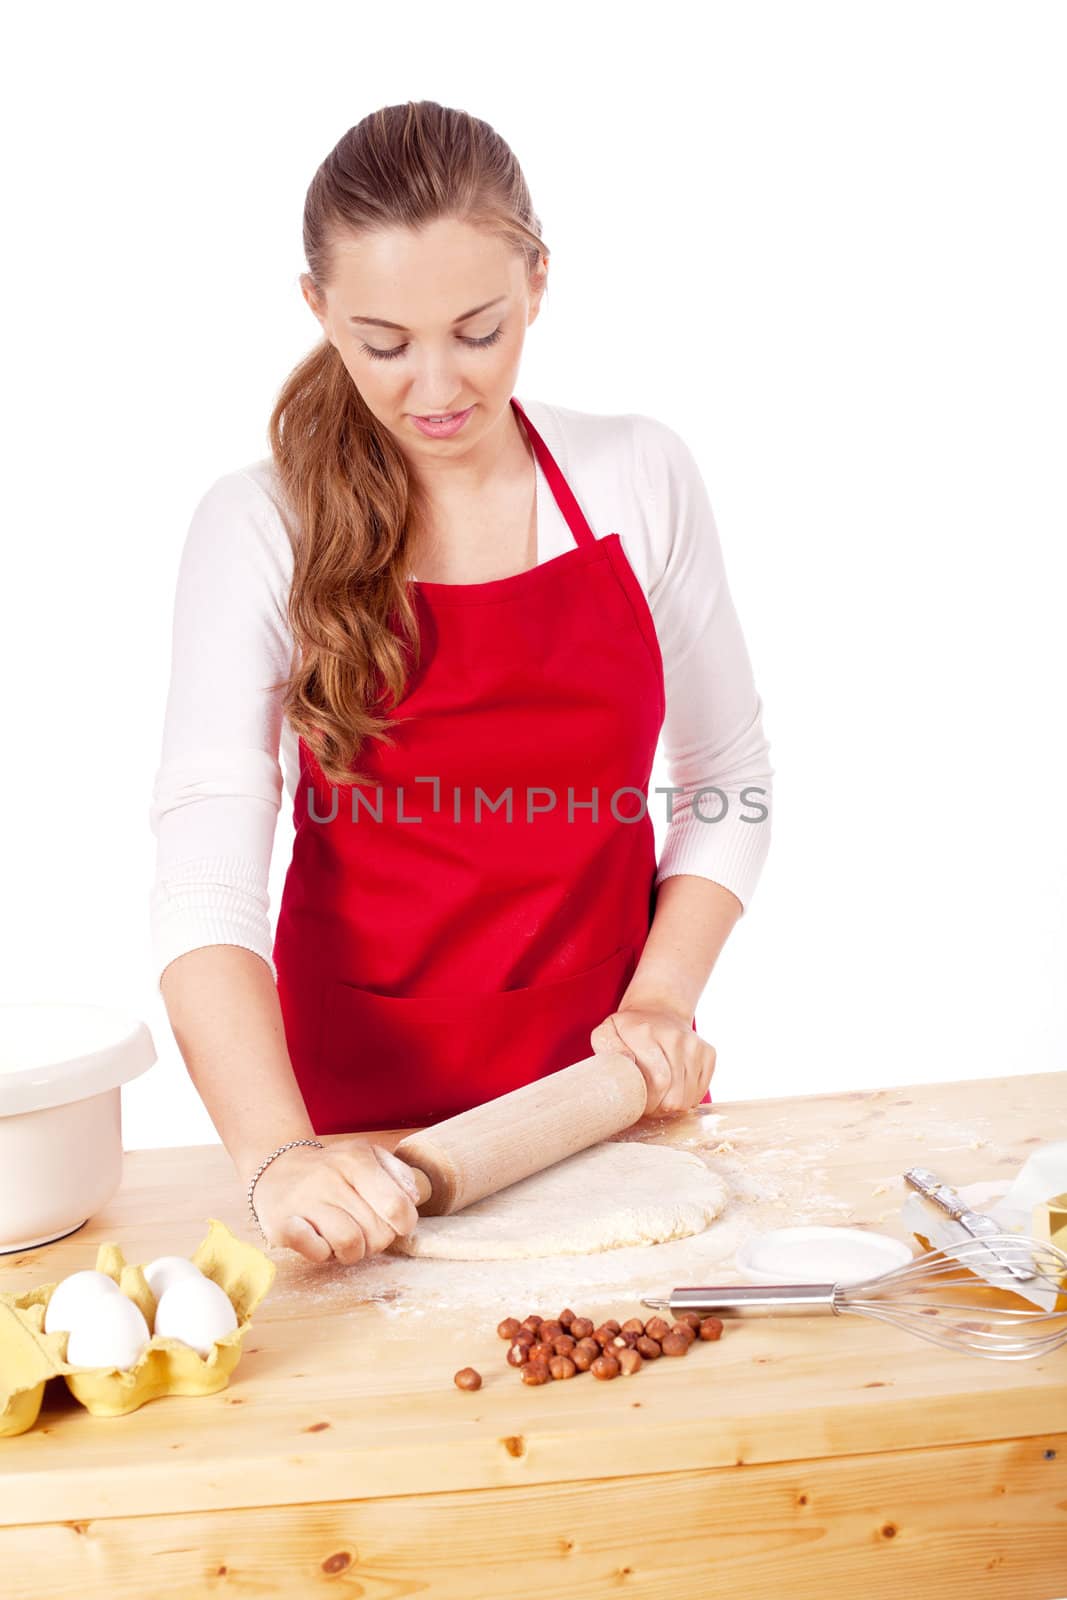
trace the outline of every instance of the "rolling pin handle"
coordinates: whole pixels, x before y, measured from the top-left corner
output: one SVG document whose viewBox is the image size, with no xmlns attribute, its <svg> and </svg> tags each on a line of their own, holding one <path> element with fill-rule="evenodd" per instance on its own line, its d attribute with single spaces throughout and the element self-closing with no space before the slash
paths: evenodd
<svg viewBox="0 0 1067 1600">
<path fill-rule="evenodd" d="M 419 1168 L 405 1162 L 408 1171 L 415 1184 L 417 1191 L 416 1205 L 420 1206 L 432 1197 L 433 1189 L 432 1183 L 425 1173 Z"/>
</svg>

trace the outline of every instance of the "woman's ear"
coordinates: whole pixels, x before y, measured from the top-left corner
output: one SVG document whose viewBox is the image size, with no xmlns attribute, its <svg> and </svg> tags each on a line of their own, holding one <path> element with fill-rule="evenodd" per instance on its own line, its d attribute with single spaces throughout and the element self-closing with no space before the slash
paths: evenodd
<svg viewBox="0 0 1067 1600">
<path fill-rule="evenodd" d="M 528 320 L 528 326 L 535 320 L 540 308 L 541 300 L 547 284 L 548 266 L 546 257 L 542 257 L 539 262 L 531 280 L 530 289 L 530 302 Z"/>
<path fill-rule="evenodd" d="M 324 333 L 329 339 L 329 335 L 326 325 L 326 309 L 322 303 L 315 285 L 309 274 L 302 273 L 299 280 L 301 291 L 306 302 L 320 324 Z"/>
</svg>

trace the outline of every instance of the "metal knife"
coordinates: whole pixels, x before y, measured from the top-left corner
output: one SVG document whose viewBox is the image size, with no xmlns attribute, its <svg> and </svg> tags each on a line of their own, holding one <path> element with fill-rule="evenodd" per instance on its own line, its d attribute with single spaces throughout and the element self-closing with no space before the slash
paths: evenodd
<svg viewBox="0 0 1067 1600">
<path fill-rule="evenodd" d="M 988 1214 L 973 1211 L 964 1202 L 952 1186 L 942 1182 L 931 1170 L 914 1166 L 903 1174 L 905 1181 L 945 1214 L 955 1221 L 972 1237 L 980 1240 L 985 1235 L 1005 1232 L 1004 1225 Z M 1036 1274 L 1005 1259 L 991 1246 L 987 1246 L 991 1256 L 1016 1279 L 1032 1280 Z"/>
</svg>

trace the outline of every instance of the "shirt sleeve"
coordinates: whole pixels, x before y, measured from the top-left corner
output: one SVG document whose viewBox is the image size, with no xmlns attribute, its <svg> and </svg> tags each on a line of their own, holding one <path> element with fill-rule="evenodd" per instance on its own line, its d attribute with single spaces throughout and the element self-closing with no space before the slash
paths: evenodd
<svg viewBox="0 0 1067 1600">
<path fill-rule="evenodd" d="M 681 872 L 707 877 L 732 891 L 747 909 L 769 849 L 773 769 L 763 725 L 763 706 L 729 587 L 716 523 L 702 474 L 689 447 L 671 427 L 653 418 L 634 415 L 634 442 L 637 479 L 653 529 L 653 541 L 664 553 L 651 575 L 649 601 L 663 657 L 666 705 L 662 738 L 670 785 L 681 792 L 665 796 L 669 821 L 657 868 L 656 883 Z"/>
<path fill-rule="evenodd" d="M 286 602 L 292 571 L 292 551 L 279 512 L 265 489 L 246 473 L 237 470 L 217 478 L 195 507 L 180 558 L 173 613 L 171 669 L 160 756 L 149 811 L 149 824 L 157 840 L 155 875 L 149 898 L 151 943 L 157 979 L 176 956 L 205 945 L 232 944 L 253 950 L 265 960 L 276 980 L 269 915 L 268 876 L 283 785 L 278 757 L 282 719 L 281 702 L 292 656 Z"/>
</svg>

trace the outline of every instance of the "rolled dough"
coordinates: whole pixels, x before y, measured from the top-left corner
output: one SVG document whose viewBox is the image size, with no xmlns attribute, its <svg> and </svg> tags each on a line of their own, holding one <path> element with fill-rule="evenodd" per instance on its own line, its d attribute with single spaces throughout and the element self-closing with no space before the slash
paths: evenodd
<svg viewBox="0 0 1067 1600">
<path fill-rule="evenodd" d="M 594 1253 L 625 1247 L 659 1243 L 699 1233 L 723 1211 L 728 1193 L 725 1183 L 695 1154 L 662 1146 L 614 1139 L 588 1148 L 450 1215 L 421 1218 L 414 1233 L 395 1239 L 388 1249 L 408 1256 L 457 1260 L 495 1260 Z"/>
</svg>

